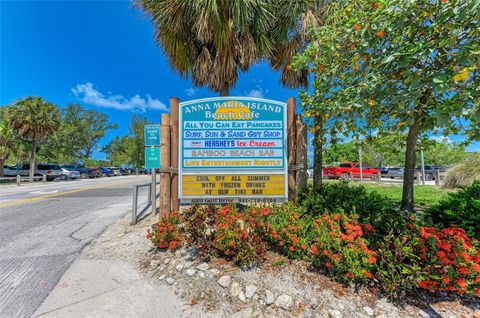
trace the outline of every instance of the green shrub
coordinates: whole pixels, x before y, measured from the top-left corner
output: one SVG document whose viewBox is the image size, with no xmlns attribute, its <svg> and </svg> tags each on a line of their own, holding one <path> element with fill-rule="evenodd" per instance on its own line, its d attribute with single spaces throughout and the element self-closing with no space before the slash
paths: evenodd
<svg viewBox="0 0 480 318">
<path fill-rule="evenodd" d="M 242 266 L 252 266 L 260 263 L 268 247 L 266 243 L 256 229 L 257 224 L 256 219 L 257 214 L 255 209 L 240 212 L 232 206 L 226 206 L 223 207 L 216 212 L 215 222 L 216 228 L 214 243 L 217 250 L 220 255 L 233 259 L 237 263 Z"/>
<path fill-rule="evenodd" d="M 446 188 L 459 188 L 468 187 L 472 185 L 476 181 L 480 181 L 480 154 L 476 154 L 471 156 L 465 161 L 459 164 L 448 170 L 445 177 L 444 186 Z"/>
<path fill-rule="evenodd" d="M 358 214 L 360 223 L 370 224 L 377 229 L 379 235 L 385 234 L 388 229 L 396 227 L 403 222 L 401 214 L 392 200 L 373 191 L 369 191 L 361 185 L 350 185 L 346 182 L 339 182 L 337 183 L 325 183 L 318 187 L 314 188 L 310 187 L 299 195 L 298 204 L 305 208 L 308 214 L 316 217 L 325 213 L 334 213 L 335 211 L 342 210 L 347 214 Z"/>
<path fill-rule="evenodd" d="M 175 249 L 181 245 L 183 239 L 181 234 L 179 228 L 181 221 L 178 213 L 169 213 L 165 212 L 160 215 L 159 222 L 152 225 L 151 229 L 147 230 L 147 238 L 156 246 L 161 249 Z"/>
<path fill-rule="evenodd" d="M 309 244 L 313 237 L 312 226 L 312 217 L 305 215 L 301 216 L 302 209 L 292 204 L 285 204 L 287 205 L 258 208 L 256 212 L 258 216 L 257 222 L 259 231 L 268 243 L 272 249 L 292 259 L 303 259 L 307 254 Z M 255 211 L 255 207 L 251 210 Z"/>
<path fill-rule="evenodd" d="M 442 200 L 436 205 L 430 207 L 424 211 L 425 213 L 426 222 L 430 223 L 436 226 L 445 227 L 451 226 L 452 224 L 460 227 L 464 229 L 469 237 L 473 237 L 480 240 L 480 181 L 475 181 L 473 185 L 467 188 L 459 190 L 458 192 L 449 194 L 447 198 Z"/>
<path fill-rule="evenodd" d="M 362 229 L 362 225 L 358 221 L 356 215 L 347 215 L 341 212 L 330 214 L 324 214 L 314 222 L 314 233 L 315 237 L 310 248 L 310 252 L 312 255 L 312 262 L 314 266 L 327 270 L 335 276 L 337 280 L 348 282 L 355 282 L 366 281 L 374 279 L 374 275 L 372 271 L 377 260 L 375 252 L 367 247 L 368 243 L 364 237 L 365 233 L 374 230 L 369 226 Z"/>
<path fill-rule="evenodd" d="M 418 248 L 420 238 L 416 224 L 415 218 L 411 217 L 409 220 L 405 220 L 405 225 L 396 228 L 379 240 L 376 244 L 375 250 L 377 254 L 378 261 L 375 265 L 375 274 L 381 290 L 391 298 L 397 298 L 406 292 L 410 292 L 418 286 L 418 278 L 421 274 L 422 267 L 419 255 Z"/>
<path fill-rule="evenodd" d="M 204 256 L 213 254 L 215 248 L 213 243 L 215 235 L 215 223 L 216 207 L 211 205 L 193 205 L 182 213 L 183 230 L 185 241 L 188 246 L 195 246 L 198 250 L 200 255 Z"/>
</svg>

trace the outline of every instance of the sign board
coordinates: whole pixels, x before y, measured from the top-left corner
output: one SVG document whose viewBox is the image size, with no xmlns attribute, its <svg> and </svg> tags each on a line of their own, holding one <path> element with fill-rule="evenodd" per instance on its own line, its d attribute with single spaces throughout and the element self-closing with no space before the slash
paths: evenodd
<svg viewBox="0 0 480 318">
<path fill-rule="evenodd" d="M 144 128 L 144 134 L 145 146 L 149 147 L 150 146 L 160 146 L 160 125 L 145 125 Z"/>
<path fill-rule="evenodd" d="M 148 169 L 159 169 L 160 167 L 160 148 L 156 147 L 149 147 L 145 148 L 145 168 Z"/>
<path fill-rule="evenodd" d="M 283 202 L 287 199 L 286 118 L 286 104 L 276 101 L 246 97 L 219 97 L 191 101 L 180 103 L 179 130 L 180 139 L 179 162 L 179 196 L 182 203 L 219 203 L 238 202 L 242 203 L 255 202 Z"/>
</svg>

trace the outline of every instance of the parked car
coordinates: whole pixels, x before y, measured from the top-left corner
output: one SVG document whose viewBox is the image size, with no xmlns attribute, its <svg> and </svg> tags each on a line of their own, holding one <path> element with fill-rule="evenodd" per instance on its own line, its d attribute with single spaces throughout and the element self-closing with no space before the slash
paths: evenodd
<svg viewBox="0 0 480 318">
<path fill-rule="evenodd" d="M 379 167 L 376 169 L 380 170 L 380 172 L 382 177 L 386 177 L 388 174 L 388 172 L 390 168 L 386 167 Z"/>
<path fill-rule="evenodd" d="M 386 175 L 392 179 L 399 178 L 403 178 L 404 174 L 404 168 L 402 167 L 393 167 L 388 169 L 388 174 Z"/>
<path fill-rule="evenodd" d="M 62 173 L 61 167 L 57 164 L 48 164 L 38 163 L 36 164 L 35 165 L 34 176 L 41 176 L 45 175 L 47 181 L 51 181 L 59 177 L 61 177 Z M 24 164 L 20 166 L 19 166 L 17 170 L 18 174 L 22 176 L 29 176 L 30 168 L 30 164 Z"/>
<path fill-rule="evenodd" d="M 351 177 L 360 177 L 360 165 L 357 163 L 349 162 L 347 163 L 342 163 L 337 167 L 324 167 L 323 170 L 324 176 L 328 178 L 337 179 L 341 178 L 345 179 L 349 179 Z M 370 168 L 363 164 L 362 167 L 362 176 L 366 178 L 378 179 L 379 170 L 375 168 Z"/>
<path fill-rule="evenodd" d="M 89 178 L 93 178 L 99 176 L 94 170 L 95 169 L 83 167 L 77 164 L 68 164 L 66 165 L 62 165 L 62 168 L 64 168 L 68 170 L 74 170 L 79 172 L 80 174 L 80 178 L 84 179 Z"/>
<path fill-rule="evenodd" d="M 61 170 L 62 170 L 62 174 L 61 179 L 64 180 L 69 179 L 73 179 L 80 178 L 81 176 L 80 172 L 76 170 L 69 169 L 62 167 Z"/>
<path fill-rule="evenodd" d="M 98 166 L 97 171 L 100 171 L 102 177 L 107 177 L 107 176 L 109 177 L 114 175 L 113 171 L 111 169 L 104 167 L 99 167 Z"/>
<path fill-rule="evenodd" d="M 121 169 L 117 167 L 108 167 L 107 169 L 111 170 L 114 173 L 111 175 L 116 176 L 121 176 L 122 174 Z"/>
<path fill-rule="evenodd" d="M 448 167 L 440 166 L 430 165 L 426 165 L 424 166 L 425 176 L 425 180 L 430 181 L 435 180 L 436 172 L 437 169 L 440 172 L 446 172 L 447 168 Z M 420 172 L 420 176 L 421 174 L 421 166 L 417 166 L 419 167 L 416 167 L 416 171 Z"/>
<path fill-rule="evenodd" d="M 7 177 L 14 177 L 18 175 L 19 175 L 20 166 L 10 165 L 5 165 L 4 168 L 4 176 Z"/>
</svg>

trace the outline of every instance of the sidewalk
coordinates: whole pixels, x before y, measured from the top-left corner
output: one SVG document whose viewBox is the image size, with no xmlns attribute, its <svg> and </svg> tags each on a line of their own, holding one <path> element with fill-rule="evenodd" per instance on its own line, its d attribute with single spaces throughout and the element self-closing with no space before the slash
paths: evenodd
<svg viewBox="0 0 480 318">
<path fill-rule="evenodd" d="M 131 258 L 126 261 L 120 259 L 125 257 L 131 248 L 145 248 L 147 242 L 145 238 L 146 228 L 154 221 L 153 217 L 149 217 L 136 226 L 127 227 L 128 218 L 123 219 L 109 228 L 89 246 L 85 248 L 80 256 L 64 274 L 54 289 L 32 317 L 53 317 L 204 317 L 209 316 L 202 312 L 198 306 L 192 308 L 189 304 L 185 304 L 180 297 L 167 287 L 154 284 L 146 277 L 137 271 L 134 264 L 136 260 Z"/>
</svg>

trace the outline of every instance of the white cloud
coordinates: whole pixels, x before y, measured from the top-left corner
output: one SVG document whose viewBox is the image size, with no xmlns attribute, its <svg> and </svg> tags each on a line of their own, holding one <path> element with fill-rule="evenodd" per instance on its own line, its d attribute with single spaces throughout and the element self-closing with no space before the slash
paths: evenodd
<svg viewBox="0 0 480 318">
<path fill-rule="evenodd" d="M 188 96 L 194 96 L 196 93 L 196 89 L 195 89 L 192 87 L 188 88 L 185 89 L 185 94 Z"/>
<path fill-rule="evenodd" d="M 264 94 L 269 92 L 267 91 L 269 90 L 265 90 L 259 85 L 257 85 L 256 88 L 251 89 L 251 90 L 246 93 L 246 96 L 251 97 L 260 98 L 264 98 Z"/>
<path fill-rule="evenodd" d="M 440 135 L 432 135 L 431 134 L 430 139 L 440 143 L 450 143 L 453 141 L 449 138 L 451 137 Z"/>
<path fill-rule="evenodd" d="M 154 99 L 148 94 L 143 97 L 137 94 L 128 99 L 121 95 L 115 95 L 110 92 L 105 95 L 98 91 L 90 81 L 84 84 L 78 84 L 70 90 L 75 96 L 85 103 L 94 106 L 105 108 L 111 108 L 119 110 L 137 112 L 144 112 L 148 110 L 167 111 L 168 107 L 158 99 Z"/>
</svg>

